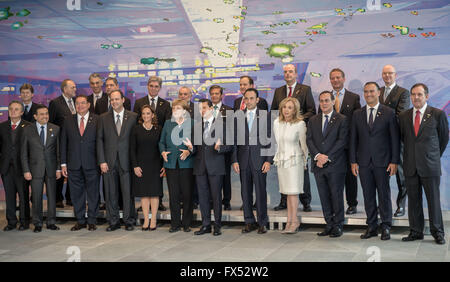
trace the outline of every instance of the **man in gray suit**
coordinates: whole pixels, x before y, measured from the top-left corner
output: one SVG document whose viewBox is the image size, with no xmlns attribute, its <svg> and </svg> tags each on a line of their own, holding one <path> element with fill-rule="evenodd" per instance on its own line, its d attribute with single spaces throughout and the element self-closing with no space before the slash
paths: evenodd
<svg viewBox="0 0 450 282">
<path fill-rule="evenodd" d="M 137 114 L 124 108 L 125 99 L 123 93 L 119 90 L 115 90 L 110 93 L 110 98 L 112 110 L 101 115 L 98 122 L 97 137 L 97 159 L 105 180 L 105 195 L 107 216 L 110 224 L 106 231 L 112 231 L 120 229 L 119 200 L 119 188 L 117 184 L 120 180 L 120 188 L 122 192 L 123 200 L 123 219 L 125 223 L 127 232 L 134 229 L 135 220 L 133 216 L 135 207 L 131 196 L 130 177 L 129 142 L 131 131 L 137 120 Z"/>
<path fill-rule="evenodd" d="M 36 123 L 24 128 L 22 139 L 21 156 L 24 177 L 27 181 L 31 181 L 32 195 L 32 205 L 33 223 L 35 227 L 34 232 L 36 233 L 42 231 L 43 214 L 42 210 L 43 186 L 45 181 L 46 186 L 47 204 L 47 229 L 54 230 L 60 230 L 56 225 L 56 180 L 61 178 L 59 141 L 60 127 L 48 122 L 49 118 L 48 107 L 41 105 L 36 109 L 36 113 L 34 116 Z"/>
</svg>

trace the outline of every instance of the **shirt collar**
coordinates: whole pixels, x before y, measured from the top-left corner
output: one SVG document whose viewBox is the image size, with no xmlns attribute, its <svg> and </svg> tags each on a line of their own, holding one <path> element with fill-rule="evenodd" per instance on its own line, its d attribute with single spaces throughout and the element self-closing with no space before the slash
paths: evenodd
<svg viewBox="0 0 450 282">
<path fill-rule="evenodd" d="M 99 100 L 101 97 L 102 99 L 103 91 L 98 92 L 100 93 L 93 93 L 93 95 L 94 97 L 99 96 Z"/>
<path fill-rule="evenodd" d="M 339 91 L 342 98 L 345 94 L 346 90 L 344 87 L 343 89 Z M 336 97 L 337 91 L 333 89 L 332 94 L 333 92 L 334 97 L 335 95 Z"/>
<path fill-rule="evenodd" d="M 367 112 L 370 112 L 370 108 L 374 108 L 375 110 L 375 112 L 377 112 L 380 104 L 379 102 L 373 107 L 369 107 L 367 104 Z"/>
<path fill-rule="evenodd" d="M 334 109 L 328 114 L 324 114 L 326 113 L 322 112 L 322 117 L 325 118 L 325 115 L 328 115 L 329 119 L 331 117 L 334 111 Z"/>
<path fill-rule="evenodd" d="M 217 107 L 218 111 L 222 106 L 222 102 L 217 103 L 219 104 L 213 105 L 213 109 L 216 105 L 218 108 Z"/>
<path fill-rule="evenodd" d="M 297 84 L 297 81 L 295 81 L 295 83 L 291 86 L 290 86 L 286 84 L 286 88 L 288 92 L 289 91 L 289 87 L 292 87 L 292 90 L 293 92 Z"/>
<path fill-rule="evenodd" d="M 33 102 L 32 101 L 28 104 L 23 104 L 25 109 L 26 106 L 29 106 L 28 110 L 29 109 L 31 109 Z"/>
<path fill-rule="evenodd" d="M 89 117 L 89 110 L 84 116 L 84 120 L 87 121 Z M 80 121 L 82 116 L 79 114 L 77 114 L 77 118 L 79 122 Z"/>
<path fill-rule="evenodd" d="M 114 109 L 112 110 L 114 115 L 114 120 L 116 118 L 119 113 L 121 119 L 122 119 L 124 112 L 125 108 L 123 108 L 121 112 L 117 113 Z"/>
<path fill-rule="evenodd" d="M 414 113 L 418 110 L 420 111 L 421 115 L 423 115 L 426 109 L 427 105 L 427 103 L 425 103 L 425 104 L 421 109 L 416 109 L 414 106 Z"/>
<path fill-rule="evenodd" d="M 214 119 L 214 117 L 212 114 L 211 117 L 208 119 L 203 121 L 205 122 L 209 122 L 209 125 L 211 125 Z"/>
<path fill-rule="evenodd" d="M 16 123 L 13 123 L 11 120 L 11 126 L 15 124 L 16 126 L 17 127 L 18 127 L 21 121 L 21 119 L 18 119 L 20 120 Z"/>
<path fill-rule="evenodd" d="M 45 129 L 47 126 L 47 124 L 42 124 L 44 125 L 38 124 L 40 123 L 36 121 L 36 125 L 39 131 L 42 125 L 43 126 L 44 126 Z"/>
<path fill-rule="evenodd" d="M 395 82 L 390 86 L 385 85 L 385 88 L 389 88 L 391 90 L 396 86 L 396 82 Z"/>
<path fill-rule="evenodd" d="M 252 110 L 248 110 L 247 108 L 247 116 L 251 111 L 255 116 L 256 114 L 257 107 L 256 107 Z"/>
<path fill-rule="evenodd" d="M 159 96 L 158 95 L 154 97 L 155 104 L 156 105 L 158 101 Z M 149 103 L 151 103 L 151 99 L 154 98 L 152 97 L 149 95 L 148 94 Z"/>
</svg>

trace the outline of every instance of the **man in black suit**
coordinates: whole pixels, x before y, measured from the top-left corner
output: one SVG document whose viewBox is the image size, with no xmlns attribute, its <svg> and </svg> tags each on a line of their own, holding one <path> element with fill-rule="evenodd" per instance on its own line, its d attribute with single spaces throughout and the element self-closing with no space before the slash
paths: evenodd
<svg viewBox="0 0 450 282">
<path fill-rule="evenodd" d="M 108 77 L 105 81 L 105 91 L 107 95 L 102 95 L 102 97 L 96 102 L 94 112 L 95 110 L 95 114 L 100 115 L 107 112 L 111 110 L 110 95 L 111 91 L 119 90 L 119 84 L 117 79 L 112 77 Z M 125 109 L 130 111 L 131 109 L 131 102 L 129 98 L 125 97 L 124 96 L 125 101 L 123 105 Z"/>
<path fill-rule="evenodd" d="M 125 100 L 123 94 L 120 90 L 115 90 L 110 93 L 112 111 L 102 114 L 99 118 L 97 132 L 97 160 L 105 180 L 106 204 L 107 215 L 110 225 L 106 231 L 112 231 L 120 229 L 119 212 L 118 198 L 119 186 L 116 184 L 120 182 L 120 188 L 122 190 L 123 202 L 123 219 L 125 223 L 127 232 L 134 229 L 135 220 L 134 215 L 135 205 L 134 200 L 131 195 L 131 190 L 129 150 L 129 141 L 132 128 L 137 122 L 137 114 L 133 112 L 126 110 L 123 105 Z"/>
<path fill-rule="evenodd" d="M 253 88 L 249 88 L 244 92 L 245 114 L 237 117 L 237 122 L 235 128 L 235 137 L 234 149 L 232 153 L 233 170 L 240 175 L 241 187 L 241 193 L 243 205 L 245 225 L 241 233 L 248 233 L 254 230 L 258 229 L 258 234 L 263 234 L 267 232 L 266 226 L 268 222 L 267 209 L 267 200 L 266 181 L 267 173 L 273 160 L 273 156 L 268 156 L 268 150 L 270 146 L 270 130 L 271 120 L 267 110 L 261 110 L 256 107 L 259 101 L 259 95 L 257 90 Z M 258 220 L 256 224 L 252 206 L 253 202 L 253 183 L 255 183 L 256 199 L 256 203 Z"/>
<path fill-rule="evenodd" d="M 330 71 L 330 81 L 333 88 L 332 92 L 335 97 L 335 103 L 334 110 L 346 116 L 349 126 L 351 125 L 353 113 L 356 110 L 361 108 L 360 100 L 360 96 L 344 88 L 345 78 L 345 74 L 340 68 L 335 68 Z M 348 168 L 345 181 L 345 191 L 348 208 L 345 214 L 357 214 L 357 189 L 358 191 L 357 182 L 357 178 L 353 175 L 350 162 L 348 162 Z M 347 155 L 349 154 L 349 145 L 350 141 L 349 139 L 345 150 Z M 319 108 L 319 113 L 321 113 L 320 106 Z"/>
<path fill-rule="evenodd" d="M 309 120 L 307 128 L 307 143 L 309 151 L 312 157 L 311 164 L 316 181 L 323 212 L 326 223 L 326 227 L 324 231 L 316 235 L 320 236 L 341 237 L 344 220 L 344 204 L 343 193 L 345 180 L 345 176 L 347 169 L 347 156 L 345 151 L 348 141 L 348 136 L 349 126 L 346 116 L 333 110 L 335 102 L 334 95 L 329 91 L 323 91 L 319 96 L 319 102 L 322 113 L 314 116 Z"/>
<path fill-rule="evenodd" d="M 411 87 L 411 99 L 413 108 L 403 112 L 399 115 L 399 120 L 402 140 L 404 145 L 404 172 L 406 179 L 406 186 L 408 194 L 408 215 L 410 226 L 410 234 L 406 237 L 402 238 L 403 241 L 411 241 L 423 239 L 424 220 L 422 201 L 422 187 L 425 192 L 428 205 L 430 228 L 431 233 L 437 244 L 445 244 L 445 239 L 444 228 L 440 203 L 440 189 L 441 164 L 440 160 L 446 148 L 449 141 L 449 128 L 446 113 L 436 108 L 429 106 L 427 102 L 429 95 L 428 87 L 422 83 L 417 83 Z"/>
<path fill-rule="evenodd" d="M 298 77 L 297 69 L 294 65 L 288 64 L 283 67 L 285 82 L 286 80 L 286 85 L 283 86 L 276 89 L 274 95 L 270 111 L 279 110 L 279 105 L 284 98 L 289 97 L 294 97 L 298 99 L 300 103 L 300 110 L 306 124 L 308 123 L 309 118 L 316 114 L 315 104 L 310 87 L 297 82 L 297 75 Z M 310 204 L 311 202 L 311 192 L 308 168 L 304 172 L 304 178 L 303 189 L 304 193 L 299 194 L 300 201 L 304 207 L 302 211 L 308 212 L 312 211 Z M 286 195 L 280 194 L 280 204 L 273 209 L 277 211 L 285 209 L 287 208 Z"/>
<path fill-rule="evenodd" d="M 387 65 L 383 67 L 382 73 L 382 77 L 385 84 L 381 89 L 380 100 L 379 98 L 381 104 L 388 106 L 394 110 L 397 116 L 402 112 L 410 108 L 410 94 L 408 90 L 397 85 L 395 79 L 396 81 L 397 76 L 395 68 L 391 65 Z M 405 215 L 405 207 L 407 192 L 405 185 L 405 177 L 403 171 L 403 144 L 401 143 L 401 147 L 400 159 L 396 175 L 398 191 L 397 202 L 397 209 L 393 216 L 398 217 Z"/>
<path fill-rule="evenodd" d="M 153 76 L 149 78 L 147 83 L 148 95 L 139 99 L 135 102 L 133 111 L 138 114 L 139 118 L 141 114 L 141 110 L 142 106 L 146 105 L 150 105 L 156 114 L 158 122 L 159 127 L 163 128 L 166 120 L 170 119 L 172 114 L 172 110 L 170 102 L 158 96 L 162 86 L 162 79 L 157 76 Z M 161 194 L 159 204 L 158 210 L 163 211 L 167 210 L 163 203 L 163 194 Z M 162 177 L 159 181 L 163 181 Z"/>
<path fill-rule="evenodd" d="M 23 104 L 18 101 L 11 101 L 8 106 L 8 111 L 9 119 L 0 124 L 0 172 L 4 186 L 6 202 L 6 213 L 7 225 L 3 231 L 8 231 L 16 229 L 17 224 L 16 209 L 16 195 L 19 194 L 20 225 L 18 230 L 25 230 L 29 228 L 30 215 L 29 196 L 29 191 L 22 174 L 22 167 L 20 159 L 21 140 L 24 128 L 31 124 L 21 118 L 24 110 Z"/>
<path fill-rule="evenodd" d="M 243 98 L 244 98 L 244 94 L 247 89 L 251 88 L 255 88 L 254 84 L 254 80 L 249 76 L 241 76 L 240 79 L 240 92 L 242 96 L 234 100 L 234 105 L 233 109 L 234 111 L 241 110 L 245 110 L 246 106 L 246 105 Z M 264 110 L 268 111 L 268 106 L 267 102 L 264 98 L 260 97 L 259 96 L 259 101 L 257 105 L 257 109 Z"/>
<path fill-rule="evenodd" d="M 212 85 L 209 90 L 211 101 L 213 105 L 213 117 L 215 118 L 219 117 L 226 118 L 227 114 L 227 111 L 233 111 L 233 109 L 222 102 L 223 98 L 223 88 L 218 85 Z M 222 202 L 224 210 L 231 210 L 231 203 L 230 205 L 232 195 L 231 186 L 231 153 L 224 153 L 225 161 L 225 169 L 226 173 L 223 178 L 222 189 L 223 194 L 223 198 Z"/>
<path fill-rule="evenodd" d="M 42 208 L 43 204 L 43 191 L 44 183 L 46 184 L 47 206 L 47 229 L 54 230 L 60 230 L 56 225 L 56 180 L 61 178 L 60 157 L 60 129 L 58 126 L 48 122 L 49 118 L 49 112 L 46 106 L 39 106 L 34 117 L 37 122 L 24 128 L 21 143 L 22 143 L 20 152 L 24 178 L 31 182 L 32 196 L 33 200 L 32 203 L 33 223 L 35 227 L 34 232 L 42 232 L 43 214 Z"/>
<path fill-rule="evenodd" d="M 74 81 L 70 79 L 65 79 L 61 84 L 62 95 L 57 98 L 53 99 L 49 104 L 49 122 L 54 124 L 61 128 L 64 124 L 65 119 L 72 117 L 72 115 L 76 113 L 74 103 L 74 98 L 76 94 L 76 85 Z M 63 190 L 65 178 L 63 176 L 57 180 L 56 193 L 56 208 L 64 208 L 63 200 L 65 196 L 67 206 L 68 205 L 72 205 L 70 195 L 70 186 L 67 181 L 65 195 L 63 195 Z"/>
<path fill-rule="evenodd" d="M 350 160 L 352 168 L 352 172 L 355 177 L 359 174 L 363 190 L 365 209 L 367 216 L 367 223 L 368 227 L 365 233 L 361 235 L 361 239 L 367 239 L 378 235 L 378 206 L 381 217 L 381 225 L 382 233 L 381 240 L 390 240 L 390 230 L 392 223 L 392 207 L 389 180 L 396 172 L 400 153 L 400 144 L 399 129 L 395 112 L 390 108 L 379 103 L 379 98 L 380 92 L 378 84 L 374 82 L 367 82 L 364 87 L 364 95 L 367 105 L 361 109 L 356 110 L 353 117 L 351 129 L 350 156 Z M 377 193 L 378 195 L 378 205 L 377 202 Z"/>
<path fill-rule="evenodd" d="M 189 112 L 191 119 L 194 119 L 195 107 L 194 103 L 191 101 L 192 97 L 192 93 L 189 87 L 183 86 L 179 88 L 178 94 L 178 98 L 182 100 L 186 101 L 189 107 Z"/>
<path fill-rule="evenodd" d="M 98 101 L 104 96 L 105 96 L 102 89 L 103 83 L 102 77 L 97 73 L 92 73 L 89 77 L 89 85 L 92 91 L 92 94 L 87 97 L 90 104 L 90 106 L 89 110 L 92 114 L 97 112 L 96 108 L 97 102 Z"/>
<path fill-rule="evenodd" d="M 192 143 L 188 138 L 184 143 L 194 156 L 194 166 L 193 173 L 195 176 L 198 189 L 201 214 L 202 216 L 202 227 L 193 234 L 198 235 L 202 235 L 206 233 L 211 233 L 211 214 L 210 201 L 212 198 L 215 222 L 213 236 L 221 235 L 222 199 L 221 189 L 223 184 L 223 178 L 225 174 L 225 159 L 224 154 L 233 150 L 233 146 L 224 144 L 226 141 L 225 131 L 226 125 L 225 120 L 219 115 L 215 119 L 213 113 L 213 106 L 211 101 L 207 99 L 200 99 L 199 104 L 202 117 L 202 121 L 196 123 L 194 127 L 194 139 Z"/>
<path fill-rule="evenodd" d="M 36 111 L 36 109 L 40 104 L 35 103 L 34 104 L 32 100 L 34 95 L 34 90 L 31 84 L 27 83 L 24 83 L 20 88 L 20 99 L 21 99 L 24 106 L 24 112 L 22 116 L 22 119 L 31 123 L 35 123 L 34 115 Z"/>
<path fill-rule="evenodd" d="M 78 95 L 75 101 L 75 105 L 77 114 L 70 118 L 66 119 L 61 131 L 61 162 L 62 174 L 67 177 L 71 187 L 70 192 L 74 207 L 74 212 L 78 222 L 71 229 L 71 231 L 76 231 L 87 227 L 85 215 L 86 211 L 86 198 L 88 206 L 88 223 L 90 232 L 96 230 L 96 220 L 98 211 L 99 197 L 99 182 L 100 176 L 96 158 L 96 133 L 98 116 L 93 113 L 89 112 L 90 104 L 86 95 Z"/>
</svg>

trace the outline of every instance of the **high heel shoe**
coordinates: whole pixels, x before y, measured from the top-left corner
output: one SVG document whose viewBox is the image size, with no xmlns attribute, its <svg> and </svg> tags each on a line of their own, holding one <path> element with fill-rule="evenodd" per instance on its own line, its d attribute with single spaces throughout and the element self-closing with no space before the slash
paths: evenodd
<svg viewBox="0 0 450 282">
<path fill-rule="evenodd" d="M 148 231 L 150 228 L 150 224 L 148 224 L 147 227 L 142 227 L 142 231 Z M 143 226 L 144 226 L 144 225 L 143 224 Z"/>
<path fill-rule="evenodd" d="M 150 227 L 151 224 L 149 223 L 149 230 L 152 231 L 156 230 L 157 229 L 157 225 L 155 222 L 155 227 L 151 228 L 153 227 Z"/>
<path fill-rule="evenodd" d="M 288 234 L 296 234 L 299 230 L 300 223 L 298 222 L 296 223 L 292 223 L 289 230 L 285 233 Z"/>
<path fill-rule="evenodd" d="M 285 227 L 281 233 L 284 234 L 288 234 L 288 232 L 290 229 L 291 224 L 292 224 L 291 222 L 287 222 Z"/>
</svg>

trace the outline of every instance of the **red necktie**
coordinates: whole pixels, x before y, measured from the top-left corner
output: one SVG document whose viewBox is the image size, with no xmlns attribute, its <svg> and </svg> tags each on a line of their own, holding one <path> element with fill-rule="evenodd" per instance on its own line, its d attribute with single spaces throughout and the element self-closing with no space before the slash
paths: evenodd
<svg viewBox="0 0 450 282">
<path fill-rule="evenodd" d="M 414 123 L 414 126 L 415 136 L 417 136 L 419 131 L 420 125 L 420 111 L 418 110 L 417 109 Z"/>
<path fill-rule="evenodd" d="M 85 129 L 84 121 L 84 117 L 81 117 L 80 126 L 79 131 L 80 129 L 80 135 L 83 136 Z"/>
<path fill-rule="evenodd" d="M 240 110 L 243 110 L 241 111 L 245 110 L 246 106 L 244 102 L 243 97 L 242 99 L 240 107 Z"/>
<path fill-rule="evenodd" d="M 16 128 L 16 124 L 12 124 L 12 130 L 15 130 Z"/>
<path fill-rule="evenodd" d="M 289 92 L 288 97 L 291 97 L 292 93 L 292 87 L 289 87 Z"/>
</svg>

